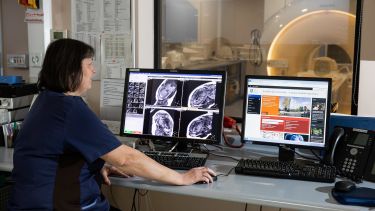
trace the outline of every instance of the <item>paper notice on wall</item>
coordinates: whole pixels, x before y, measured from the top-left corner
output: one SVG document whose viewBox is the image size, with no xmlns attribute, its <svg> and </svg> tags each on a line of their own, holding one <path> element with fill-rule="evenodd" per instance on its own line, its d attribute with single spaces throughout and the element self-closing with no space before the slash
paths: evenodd
<svg viewBox="0 0 375 211">
<path fill-rule="evenodd" d="M 124 34 L 103 34 L 103 38 L 104 58 L 107 62 L 108 61 L 115 59 L 120 59 L 125 58 L 126 46 L 126 40 Z"/>
<path fill-rule="evenodd" d="M 117 106 L 121 107 L 122 105 L 124 86 L 124 79 L 108 79 L 106 78 L 101 80 L 101 93 L 100 106 L 102 107 L 113 106 Z"/>
<path fill-rule="evenodd" d="M 124 74 L 126 67 L 133 67 L 133 56 L 131 50 L 131 36 L 127 34 L 113 34 L 105 33 L 102 37 L 102 47 L 103 51 L 104 67 L 105 73 L 103 73 L 103 77 L 110 78 L 125 78 Z"/>
<path fill-rule="evenodd" d="M 103 27 L 104 32 L 114 32 L 129 33 L 131 29 L 131 18 L 130 13 L 131 15 L 130 8 L 130 0 L 104 0 L 103 16 L 104 28 Z"/>
<path fill-rule="evenodd" d="M 105 78 L 111 78 L 124 79 L 125 77 L 125 72 L 126 68 L 125 66 L 125 62 L 123 59 L 120 59 L 116 60 L 108 61 L 105 63 L 105 67 L 103 69 L 102 74 L 105 74 Z"/>
<path fill-rule="evenodd" d="M 25 13 L 25 17 L 24 22 L 29 23 L 43 23 L 44 21 L 44 13 L 42 9 L 26 9 Z"/>
<path fill-rule="evenodd" d="M 73 31 L 76 32 L 91 32 L 98 33 L 102 31 L 101 28 L 102 19 L 100 13 L 101 15 L 101 7 L 102 3 L 101 0 L 89 0 L 91 1 L 83 0 L 75 0 L 72 7 L 73 8 L 72 15 L 74 19 L 73 20 Z"/>
</svg>

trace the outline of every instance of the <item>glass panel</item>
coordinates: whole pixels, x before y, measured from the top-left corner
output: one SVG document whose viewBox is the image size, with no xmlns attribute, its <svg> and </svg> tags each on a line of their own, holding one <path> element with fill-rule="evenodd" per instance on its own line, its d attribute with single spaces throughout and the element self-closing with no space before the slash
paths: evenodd
<svg viewBox="0 0 375 211">
<path fill-rule="evenodd" d="M 354 51 L 356 0 L 350 0 L 190 0 L 162 0 L 161 11 L 161 64 L 162 68 L 207 69 L 225 69 L 228 73 L 226 104 L 226 115 L 240 117 L 242 113 L 242 97 L 244 80 L 244 75 L 249 74 L 317 77 L 329 77 L 333 79 L 332 102 L 339 113 L 351 113 L 352 82 Z"/>
</svg>

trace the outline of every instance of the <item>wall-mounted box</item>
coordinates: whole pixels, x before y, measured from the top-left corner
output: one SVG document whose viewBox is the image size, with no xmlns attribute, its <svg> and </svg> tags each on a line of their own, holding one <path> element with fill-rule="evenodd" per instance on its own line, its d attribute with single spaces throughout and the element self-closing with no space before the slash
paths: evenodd
<svg viewBox="0 0 375 211">
<path fill-rule="evenodd" d="M 43 53 L 40 53 L 32 52 L 31 51 L 29 60 L 30 66 L 31 67 L 42 67 L 43 57 Z"/>
<path fill-rule="evenodd" d="M 51 40 L 52 41 L 59 39 L 66 38 L 70 37 L 70 34 L 68 30 L 66 29 L 51 29 L 51 34 L 50 32 Z"/>
<path fill-rule="evenodd" d="M 8 54 L 7 57 L 7 67 L 10 68 L 28 68 L 28 62 L 29 64 L 28 58 L 28 54 Z"/>
</svg>

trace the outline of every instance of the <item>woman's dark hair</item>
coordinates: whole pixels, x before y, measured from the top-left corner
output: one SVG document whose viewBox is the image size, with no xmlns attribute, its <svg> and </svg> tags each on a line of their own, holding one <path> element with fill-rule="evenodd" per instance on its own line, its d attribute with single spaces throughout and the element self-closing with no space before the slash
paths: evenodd
<svg viewBox="0 0 375 211">
<path fill-rule="evenodd" d="M 46 52 L 41 71 L 39 74 L 38 85 L 39 90 L 47 89 L 52 91 L 61 92 L 76 91 L 79 87 L 82 80 L 83 75 L 81 63 L 83 59 L 87 58 L 91 58 L 95 55 L 94 49 L 90 46 L 80 41 L 72 39 L 59 39 L 49 44 Z"/>
</svg>

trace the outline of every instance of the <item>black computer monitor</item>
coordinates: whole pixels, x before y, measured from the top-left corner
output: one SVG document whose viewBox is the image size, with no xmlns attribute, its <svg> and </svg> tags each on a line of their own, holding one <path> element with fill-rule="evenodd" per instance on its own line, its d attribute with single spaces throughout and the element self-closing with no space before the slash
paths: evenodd
<svg viewBox="0 0 375 211">
<path fill-rule="evenodd" d="M 188 143 L 201 143 L 216 144 L 221 142 L 226 76 L 226 71 L 182 70 L 156 69 L 134 68 L 127 68 L 126 73 L 123 100 L 123 104 L 120 131 L 120 135 L 124 136 L 150 139 L 164 141 L 174 141 Z"/>
<path fill-rule="evenodd" d="M 292 77 L 270 76 L 257 76 L 252 75 L 246 76 L 245 85 L 243 120 L 242 131 L 242 141 L 246 142 L 250 141 L 257 144 L 262 144 L 275 145 L 279 146 L 279 160 L 292 160 L 295 153 L 291 150 L 283 150 L 285 145 L 287 149 L 301 148 L 318 149 L 324 149 L 327 147 L 330 110 L 331 86 L 331 79 L 325 78 Z"/>
</svg>

